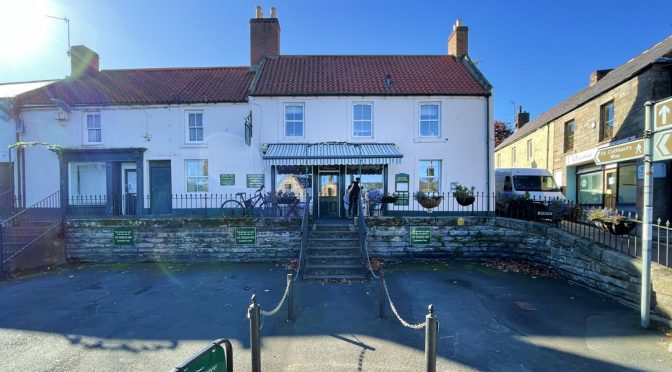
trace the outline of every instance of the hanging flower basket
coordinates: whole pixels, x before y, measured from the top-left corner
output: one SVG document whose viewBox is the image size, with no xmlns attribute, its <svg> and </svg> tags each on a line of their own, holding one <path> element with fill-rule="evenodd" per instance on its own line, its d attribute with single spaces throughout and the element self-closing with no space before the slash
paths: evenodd
<svg viewBox="0 0 672 372">
<path fill-rule="evenodd" d="M 397 200 L 397 196 L 395 195 L 388 195 L 382 197 L 381 200 L 382 203 L 395 203 Z"/>
<path fill-rule="evenodd" d="M 456 183 L 455 187 L 455 191 L 453 194 L 455 199 L 459 205 L 464 206 L 468 206 L 474 203 L 475 199 L 474 193 L 475 187 L 467 187 L 460 184 Z"/>
<path fill-rule="evenodd" d="M 442 200 L 442 197 L 433 197 L 425 199 L 419 200 L 418 199 L 419 204 L 423 206 L 424 208 L 428 209 L 432 209 L 440 205 Z"/>
<path fill-rule="evenodd" d="M 455 199 L 459 205 L 464 206 L 468 206 L 474 203 L 475 199 L 475 197 L 473 196 L 467 196 L 461 197 L 455 196 Z"/>
<path fill-rule="evenodd" d="M 614 235 L 625 235 L 630 233 L 636 226 L 636 221 L 616 212 L 603 209 L 593 209 L 588 215 L 588 219 L 597 227 Z"/>
</svg>

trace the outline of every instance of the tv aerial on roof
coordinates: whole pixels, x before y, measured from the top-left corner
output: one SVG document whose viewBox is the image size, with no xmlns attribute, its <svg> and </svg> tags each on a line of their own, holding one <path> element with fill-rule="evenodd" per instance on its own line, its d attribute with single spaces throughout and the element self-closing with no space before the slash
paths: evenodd
<svg viewBox="0 0 672 372">
<path fill-rule="evenodd" d="M 67 26 L 67 34 L 68 44 L 68 48 L 66 53 L 69 58 L 71 53 L 70 50 L 70 46 L 71 48 L 70 41 L 70 21 L 68 17 L 67 19 L 67 16 L 62 17 L 58 17 L 49 15 L 46 15 L 46 17 L 54 19 L 61 20 L 65 22 Z"/>
</svg>

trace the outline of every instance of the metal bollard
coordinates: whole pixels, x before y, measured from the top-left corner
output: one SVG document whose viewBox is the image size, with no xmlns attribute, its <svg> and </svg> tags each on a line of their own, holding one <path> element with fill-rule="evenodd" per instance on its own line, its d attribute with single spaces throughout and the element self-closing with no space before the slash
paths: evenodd
<svg viewBox="0 0 672 372">
<path fill-rule="evenodd" d="M 288 291 L 287 297 L 288 304 L 288 308 L 287 321 L 290 322 L 294 321 L 293 299 L 293 274 L 289 273 L 288 275 L 287 273 Z"/>
<path fill-rule="evenodd" d="M 428 314 L 426 315 L 425 332 L 425 356 L 426 372 L 436 372 L 436 347 L 438 331 L 438 319 L 434 315 L 434 308 L 431 303 L 428 308 Z"/>
<path fill-rule="evenodd" d="M 379 289 L 378 287 L 379 295 L 379 316 L 382 320 L 383 319 L 385 318 L 386 296 L 384 286 L 384 272 L 381 268 L 380 270 L 379 279 Z"/>
<path fill-rule="evenodd" d="M 256 295 L 252 295 L 252 303 L 248 309 L 248 317 L 250 320 L 250 340 L 251 362 L 251 368 L 252 372 L 261 372 L 260 349 L 260 308 L 256 301 Z"/>
</svg>

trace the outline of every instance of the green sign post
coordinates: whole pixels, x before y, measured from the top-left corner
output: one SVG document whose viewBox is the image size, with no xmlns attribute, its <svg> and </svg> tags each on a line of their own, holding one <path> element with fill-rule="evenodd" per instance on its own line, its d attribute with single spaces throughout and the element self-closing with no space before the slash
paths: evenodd
<svg viewBox="0 0 672 372">
<path fill-rule="evenodd" d="M 235 230 L 235 241 L 237 245 L 251 245 L 256 244 L 256 227 L 237 227 Z"/>
<path fill-rule="evenodd" d="M 113 241 L 114 245 L 134 245 L 134 238 L 133 229 L 130 227 L 118 227 L 113 229 Z"/>
<path fill-rule="evenodd" d="M 256 189 L 260 188 L 265 185 L 264 184 L 264 174 L 247 174 L 246 178 L 247 182 L 247 188 L 256 188 Z"/>
<path fill-rule="evenodd" d="M 395 191 L 398 192 L 409 192 L 409 187 L 410 179 L 409 174 L 404 173 L 400 173 L 395 175 Z"/>
<path fill-rule="evenodd" d="M 220 174 L 220 185 L 223 186 L 234 186 L 235 184 L 235 174 Z"/>
<path fill-rule="evenodd" d="M 431 243 L 431 238 L 430 229 L 429 227 L 415 226 L 410 227 L 410 235 L 411 245 L 425 245 Z"/>
<path fill-rule="evenodd" d="M 232 346 L 229 340 L 221 339 L 213 342 L 212 345 L 204 349 L 196 355 L 191 358 L 180 366 L 175 368 L 173 372 L 233 372 L 233 359 Z"/>
</svg>

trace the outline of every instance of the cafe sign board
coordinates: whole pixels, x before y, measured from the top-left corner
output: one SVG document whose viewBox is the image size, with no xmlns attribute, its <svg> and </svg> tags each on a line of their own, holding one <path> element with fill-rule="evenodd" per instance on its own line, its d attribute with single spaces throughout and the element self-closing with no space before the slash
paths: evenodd
<svg viewBox="0 0 672 372">
<path fill-rule="evenodd" d="M 133 229 L 130 227 L 118 227 L 113 229 L 113 241 L 114 245 L 134 245 L 134 238 Z"/>
<path fill-rule="evenodd" d="M 410 235 L 411 245 L 425 245 L 431 243 L 431 238 L 430 227 L 424 226 L 412 226 L 410 229 Z"/>
<path fill-rule="evenodd" d="M 253 188 L 258 189 L 264 186 L 264 174 L 247 174 L 246 177 L 247 188 Z"/>
<path fill-rule="evenodd" d="M 235 243 L 238 245 L 252 245 L 256 244 L 256 227 L 237 227 L 235 230 Z"/>
<path fill-rule="evenodd" d="M 398 192 L 409 192 L 409 181 L 410 179 L 409 174 L 404 173 L 400 173 L 395 175 L 395 191 Z"/>
<path fill-rule="evenodd" d="M 594 158 L 595 164 L 599 165 L 620 162 L 628 160 L 638 159 L 644 156 L 644 149 L 645 139 L 637 139 L 639 140 L 632 141 L 609 147 L 603 148 L 597 151 Z"/>
</svg>

